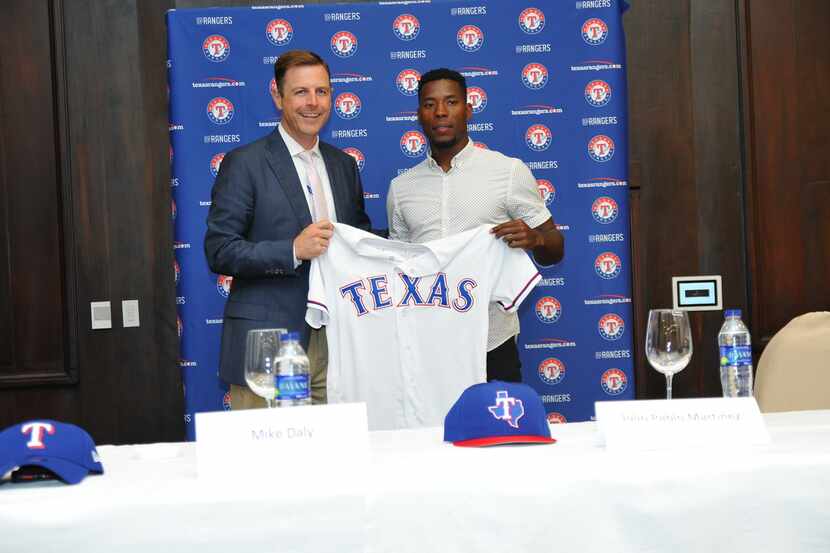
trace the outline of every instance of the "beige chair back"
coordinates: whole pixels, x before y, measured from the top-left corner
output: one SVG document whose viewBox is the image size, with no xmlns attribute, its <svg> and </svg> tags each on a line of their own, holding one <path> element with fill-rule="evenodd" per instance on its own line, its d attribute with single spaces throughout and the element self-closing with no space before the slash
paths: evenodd
<svg viewBox="0 0 830 553">
<path fill-rule="evenodd" d="M 799 410 L 830 409 L 830 392 L 827 387 L 830 376 L 830 312 L 812 312 L 794 318 L 773 337 L 762 353 L 757 369 L 754 393 L 762 412 L 792 411 Z"/>
</svg>

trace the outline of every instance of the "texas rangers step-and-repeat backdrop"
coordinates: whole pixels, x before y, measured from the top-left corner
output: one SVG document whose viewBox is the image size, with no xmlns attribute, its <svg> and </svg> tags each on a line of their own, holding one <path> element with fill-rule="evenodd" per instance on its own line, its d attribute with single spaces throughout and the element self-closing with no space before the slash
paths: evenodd
<svg viewBox="0 0 830 553">
<path fill-rule="evenodd" d="M 311 49 L 329 62 L 334 90 L 332 116 L 320 137 L 355 157 L 364 183 L 367 210 L 375 228 L 386 228 L 385 201 L 390 179 L 423 160 L 428 146 L 416 119 L 418 77 L 436 67 L 454 68 L 466 76 L 474 114 L 468 129 L 476 145 L 522 159 L 536 175 L 539 190 L 566 239 L 566 259 L 554 267 L 539 267 L 544 278 L 522 307 L 520 345 L 525 380 L 540 393 L 553 422 L 580 421 L 592 418 L 595 400 L 633 398 L 632 325 L 627 171 L 626 82 L 624 41 L 620 0 L 494 1 L 409 1 L 372 3 L 293 5 L 226 9 L 176 10 L 168 12 L 171 159 L 179 329 L 189 437 L 195 412 L 231 408 L 228 394 L 217 376 L 223 306 L 233 279 L 209 271 L 202 247 L 213 182 L 225 153 L 275 130 L 280 117 L 272 102 L 273 64 L 281 53 L 293 49 Z"/>
</svg>

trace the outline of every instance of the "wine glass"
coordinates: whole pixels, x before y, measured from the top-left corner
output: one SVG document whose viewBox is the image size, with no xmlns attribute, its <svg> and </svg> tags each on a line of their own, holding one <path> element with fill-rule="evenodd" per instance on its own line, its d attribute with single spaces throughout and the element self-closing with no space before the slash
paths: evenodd
<svg viewBox="0 0 830 553">
<path fill-rule="evenodd" d="M 666 379 L 667 399 L 672 399 L 672 378 L 674 374 L 684 369 L 690 361 L 693 351 L 690 323 L 687 312 L 678 310 L 664 309 L 655 309 L 649 311 L 648 323 L 646 333 L 646 356 L 653 368 L 665 375 Z"/>
<path fill-rule="evenodd" d="M 244 366 L 246 382 L 253 393 L 265 399 L 268 407 L 274 407 L 277 366 L 282 334 L 287 332 L 283 329 L 253 329 L 248 332 L 246 339 L 246 344 Z"/>
</svg>

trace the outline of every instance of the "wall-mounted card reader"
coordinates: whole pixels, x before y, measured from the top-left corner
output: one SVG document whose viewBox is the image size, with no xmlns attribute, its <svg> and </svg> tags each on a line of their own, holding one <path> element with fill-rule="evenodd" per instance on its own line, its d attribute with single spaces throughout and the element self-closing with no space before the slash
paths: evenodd
<svg viewBox="0 0 830 553">
<path fill-rule="evenodd" d="M 722 284 L 720 275 L 709 275 L 707 276 L 690 276 L 672 277 L 673 303 L 675 309 L 691 311 L 722 310 Z"/>
</svg>

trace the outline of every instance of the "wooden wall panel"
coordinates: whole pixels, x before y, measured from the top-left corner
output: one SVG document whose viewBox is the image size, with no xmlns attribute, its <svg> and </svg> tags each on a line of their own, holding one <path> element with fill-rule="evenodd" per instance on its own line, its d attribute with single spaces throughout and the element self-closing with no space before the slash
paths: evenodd
<svg viewBox="0 0 830 553">
<path fill-rule="evenodd" d="M 746 119 L 749 172 L 748 186 L 750 227 L 749 254 L 751 263 L 753 311 L 752 322 L 759 349 L 793 317 L 810 311 L 830 310 L 830 289 L 827 285 L 830 268 L 830 157 L 824 154 L 830 147 L 830 51 L 824 38 L 807 30 L 830 26 L 830 4 L 824 0 L 803 0 L 783 3 L 770 0 L 745 1 L 743 8 L 746 101 L 748 108 Z"/>
<path fill-rule="evenodd" d="M 152 286 L 146 290 L 144 315 L 154 326 L 144 337 L 138 352 L 155 349 L 157 356 L 148 370 L 164 371 L 169 373 L 148 383 L 147 393 L 158 395 L 160 404 L 166 407 L 170 416 L 166 422 L 174 427 L 165 431 L 172 436 L 173 429 L 183 432 L 184 408 L 179 363 L 180 356 L 177 329 L 177 313 L 171 299 L 175 302 L 174 257 L 172 245 L 173 235 L 170 206 L 171 199 L 170 184 L 171 175 L 169 153 L 167 71 L 167 42 L 164 15 L 173 5 L 173 1 L 157 0 L 153 2 L 137 1 L 137 30 L 140 47 L 138 68 L 139 72 L 144 130 L 142 148 L 144 156 L 140 178 L 141 195 L 146 206 L 147 234 L 143 243 L 143 257 L 153 278 Z M 134 378 L 143 380 L 143 375 L 135 374 Z"/>
<path fill-rule="evenodd" d="M 68 358 L 77 358 L 77 383 L 54 387 L 34 386 L 0 390 L 0 426 L 33 417 L 48 417 L 77 423 L 88 429 L 98 443 L 125 443 L 184 439 L 183 412 L 175 319 L 166 104 L 165 31 L 163 14 L 171 3 L 162 1 L 52 1 L 3 3 L 3 9 L 19 8 L 16 17 L 3 17 L 21 33 L 23 43 L 47 41 L 40 59 L 21 62 L 21 67 L 33 76 L 58 74 L 57 81 L 22 96 L 38 110 L 39 119 L 24 128 L 17 157 L 30 163 L 8 166 L 3 178 L 27 176 L 26 171 L 40 171 L 27 182 L 51 189 L 58 200 L 31 205 L 33 225 L 59 220 L 63 208 L 72 227 L 58 230 L 54 243 L 67 246 L 72 258 L 66 268 L 73 280 L 66 295 L 72 322 L 78 329 Z M 91 331 L 89 301 L 110 300 L 113 308 L 113 329 Z M 139 299 L 141 327 L 122 328 L 121 300 Z M 41 293 L 23 298 L 27 310 L 62 306 Z M 51 149 L 63 149 L 62 156 L 44 157 L 48 152 L 38 134 L 40 126 L 48 130 Z M 52 24 L 22 25 L 28 15 L 52 13 Z M 7 233 L 23 232 L 27 240 L 34 232 L 19 221 L 10 221 Z M 39 330 L 49 330 L 46 324 L 26 330 L 37 339 L 31 347 L 38 352 L 43 345 Z M 72 187 L 55 187 L 56 175 L 63 174 Z M 62 282 L 60 264 L 50 270 Z M 35 269 L 48 275 L 50 268 L 43 263 Z M 40 286 L 32 282 L 22 284 L 23 289 Z M 7 138 L 2 152 L 9 154 Z M 51 27 L 59 32 L 44 33 Z"/>
<path fill-rule="evenodd" d="M 46 3 L 13 1 L 0 4 L 0 32 L 4 37 L 4 52 L 0 74 L 0 118 L 4 122 L 0 131 L 0 177 L 2 184 L 0 195 L 0 230 L 4 239 L 0 248 L 0 375 L 0 384 L 23 384 L 50 380 L 60 382 L 69 380 L 65 343 L 67 334 L 63 287 L 64 263 L 61 240 L 63 228 L 60 166 L 55 124 L 56 112 L 52 46 L 49 33 L 42 32 L 52 26 L 50 6 Z"/>
<path fill-rule="evenodd" d="M 630 183 L 632 190 L 632 239 L 634 282 L 636 378 L 637 398 L 657 398 L 665 396 L 665 378 L 650 367 L 644 357 L 643 346 L 648 309 L 672 306 L 671 277 L 683 275 L 722 274 L 727 306 L 746 308 L 746 276 L 744 260 L 738 62 L 735 2 L 724 0 L 707 2 L 643 0 L 635 3 L 624 18 L 628 56 L 629 96 Z M 723 315 L 719 312 L 691 313 L 695 353 L 689 367 L 674 378 L 674 394 L 678 397 L 715 396 L 721 394 L 717 366 L 716 337 Z"/>
<path fill-rule="evenodd" d="M 694 181 L 698 204 L 695 225 L 698 233 L 697 270 L 699 274 L 717 274 L 723 276 L 723 308 L 742 308 L 746 314 L 744 320 L 749 321 L 745 235 L 743 163 L 742 157 L 739 65 L 740 59 L 737 36 L 737 15 L 734 0 L 713 2 L 694 2 L 690 4 L 691 63 L 694 130 Z M 693 324 L 699 329 L 696 344 L 696 356 L 701 364 L 690 383 L 690 393 L 693 397 L 721 395 L 717 336 L 723 321 L 722 311 L 692 313 Z"/>
<path fill-rule="evenodd" d="M 112 331 L 85 331 L 79 339 L 88 377 L 80 390 L 85 419 L 95 420 L 101 431 L 127 442 L 167 439 L 180 440 L 183 436 L 183 410 L 175 328 L 175 294 L 172 276 L 172 226 L 170 220 L 169 166 L 167 160 L 165 34 L 163 14 L 170 2 L 102 2 L 92 1 L 67 3 L 66 26 L 73 31 L 66 48 L 68 65 L 72 70 L 68 89 L 70 142 L 73 147 L 73 181 L 77 183 L 77 238 L 86 248 L 79 253 L 80 297 L 83 304 L 98 299 L 112 300 L 115 313 Z M 121 327 L 121 300 L 139 299 L 141 328 Z M 155 81 L 156 94 L 147 95 L 147 80 Z"/>
</svg>

